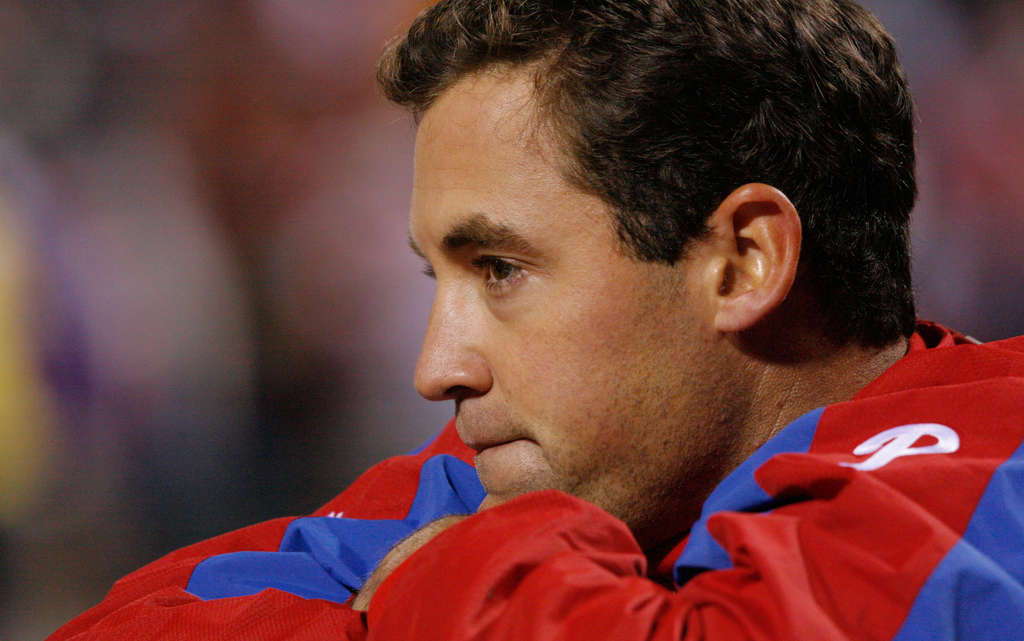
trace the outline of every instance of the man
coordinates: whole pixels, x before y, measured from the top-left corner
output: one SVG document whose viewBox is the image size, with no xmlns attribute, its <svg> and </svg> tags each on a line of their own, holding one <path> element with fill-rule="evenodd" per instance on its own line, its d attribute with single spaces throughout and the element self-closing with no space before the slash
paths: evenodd
<svg viewBox="0 0 1024 641">
<path fill-rule="evenodd" d="M 914 198 L 912 106 L 891 41 L 870 14 L 848 0 L 577 1 L 450 0 L 429 8 L 383 58 L 379 76 L 387 94 L 419 117 L 409 240 L 438 287 L 415 380 L 425 398 L 455 401 L 456 418 L 424 452 L 380 464 L 312 518 L 270 522 L 186 548 L 122 580 L 104 602 L 58 632 L 53 639 L 129 638 L 570 639 L 851 639 L 1018 638 L 1024 627 L 1024 524 L 1018 517 L 1024 469 L 1024 341 L 979 345 L 933 324 L 914 325 L 906 224 Z"/>
</svg>

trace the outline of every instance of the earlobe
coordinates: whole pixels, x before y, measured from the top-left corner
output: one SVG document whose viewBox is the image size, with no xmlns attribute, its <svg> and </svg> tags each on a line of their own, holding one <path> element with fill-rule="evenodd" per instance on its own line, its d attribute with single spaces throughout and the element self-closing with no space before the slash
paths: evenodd
<svg viewBox="0 0 1024 641">
<path fill-rule="evenodd" d="M 714 326 L 719 332 L 732 333 L 750 329 L 781 305 L 788 295 L 795 280 L 799 263 L 801 240 L 801 223 L 795 208 L 786 196 L 776 188 L 761 183 L 751 183 L 738 188 L 723 201 L 709 219 L 709 225 L 716 240 L 711 251 L 716 265 L 713 274 Z"/>
</svg>

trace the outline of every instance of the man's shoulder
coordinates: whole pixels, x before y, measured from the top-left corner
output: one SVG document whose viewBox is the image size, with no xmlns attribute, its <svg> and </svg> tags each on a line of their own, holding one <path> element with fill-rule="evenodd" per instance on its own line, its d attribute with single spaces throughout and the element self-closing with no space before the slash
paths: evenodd
<svg viewBox="0 0 1024 641">
<path fill-rule="evenodd" d="M 986 383 L 993 392 L 1003 389 L 1010 391 L 1019 390 L 1024 380 L 1024 335 L 992 342 L 983 343 L 932 323 L 921 323 L 911 340 L 908 354 L 853 397 L 855 401 L 902 392 L 933 390 L 937 395 L 950 392 L 951 387 Z"/>
</svg>

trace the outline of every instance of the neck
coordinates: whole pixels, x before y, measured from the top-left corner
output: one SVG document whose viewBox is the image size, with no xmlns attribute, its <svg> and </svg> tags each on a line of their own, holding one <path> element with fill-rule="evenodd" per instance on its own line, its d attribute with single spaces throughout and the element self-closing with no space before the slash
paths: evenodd
<svg viewBox="0 0 1024 641">
<path fill-rule="evenodd" d="M 751 412 L 747 424 L 751 429 L 751 440 L 756 443 L 754 449 L 797 418 L 818 407 L 849 400 L 903 356 L 907 349 L 907 340 L 902 338 L 888 346 L 876 349 L 853 345 L 841 347 L 828 346 L 805 360 L 780 363 L 775 362 L 763 363 L 757 369 Z"/>
<path fill-rule="evenodd" d="M 833 346 L 823 347 L 821 355 L 816 358 L 795 362 L 758 364 L 748 367 L 756 380 L 741 422 L 743 426 L 740 445 L 732 451 L 722 467 L 724 475 L 740 464 L 769 439 L 797 418 L 818 407 L 849 400 L 869 383 L 879 376 L 907 352 L 907 340 L 902 338 L 891 345 L 881 348 L 865 348 L 857 346 L 848 346 L 837 349 Z M 646 547 L 645 551 L 653 578 L 671 586 L 671 575 L 658 576 L 654 571 L 680 543 L 677 533 L 657 544 Z"/>
</svg>

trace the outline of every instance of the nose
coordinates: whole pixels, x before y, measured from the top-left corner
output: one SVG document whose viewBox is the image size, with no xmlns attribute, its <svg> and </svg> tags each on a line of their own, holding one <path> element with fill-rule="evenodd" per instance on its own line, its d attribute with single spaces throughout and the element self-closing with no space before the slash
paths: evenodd
<svg viewBox="0 0 1024 641">
<path fill-rule="evenodd" d="M 415 374 L 415 386 L 419 394 L 429 400 L 439 401 L 450 400 L 460 401 L 466 398 L 485 394 L 490 390 L 493 380 L 490 368 L 480 349 L 479 337 L 482 320 L 460 293 L 452 289 L 443 289 L 439 286 L 436 293 Z"/>
</svg>

